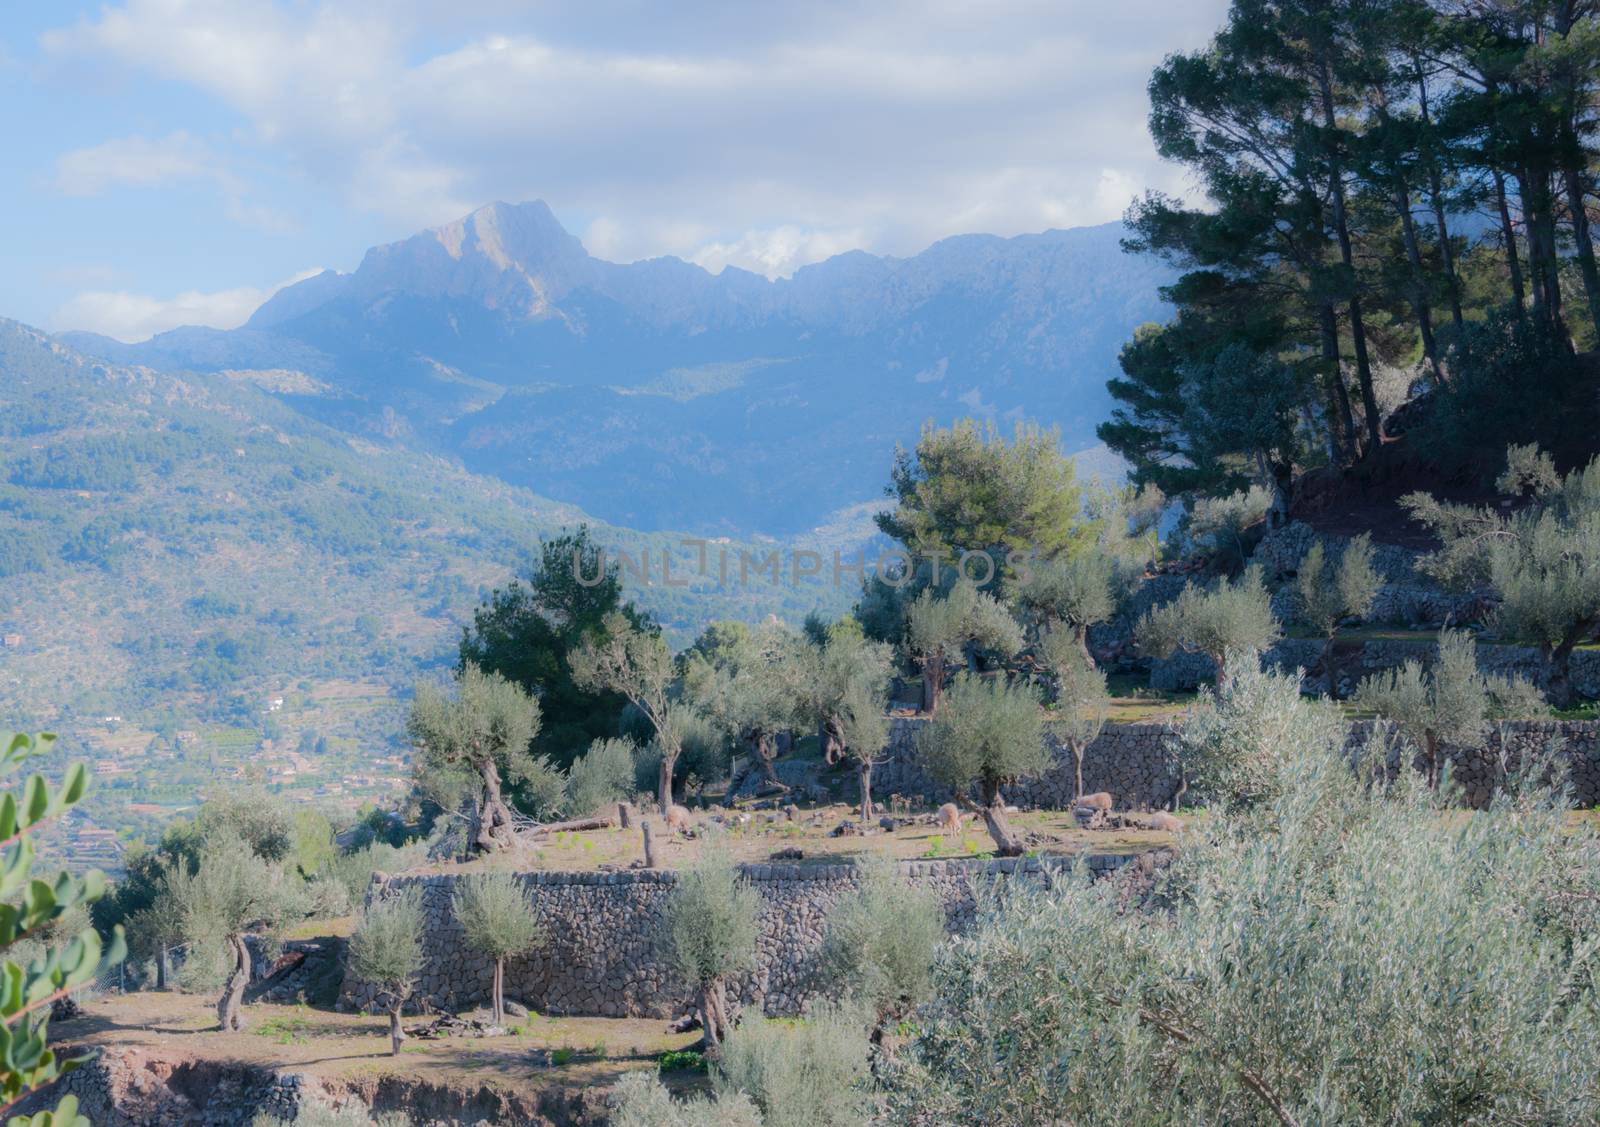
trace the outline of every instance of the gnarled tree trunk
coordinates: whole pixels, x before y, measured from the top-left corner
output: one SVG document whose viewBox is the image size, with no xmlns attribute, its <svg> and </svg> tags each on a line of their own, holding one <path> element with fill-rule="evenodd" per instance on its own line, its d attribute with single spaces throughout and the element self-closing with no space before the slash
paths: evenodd
<svg viewBox="0 0 1600 1127">
<path fill-rule="evenodd" d="M 659 810 L 664 816 L 673 804 L 673 776 L 677 755 L 677 750 L 668 751 L 663 745 L 658 774 L 658 791 L 657 798 Z"/>
<path fill-rule="evenodd" d="M 722 1045 L 731 1027 L 731 1015 L 729 1011 L 725 983 L 720 979 L 714 979 L 710 982 L 701 984 L 697 1006 L 704 1036 L 705 1055 L 712 1059 L 720 1058 Z"/>
<path fill-rule="evenodd" d="M 244 1029 L 241 1012 L 242 999 L 250 976 L 250 954 L 242 935 L 230 935 L 226 940 L 233 957 L 233 966 L 230 971 L 217 1006 L 220 1027 L 223 1032 L 236 1032 Z"/>
<path fill-rule="evenodd" d="M 1010 825 L 1005 810 L 1004 802 L 998 783 L 985 781 L 983 786 L 984 803 L 980 811 L 987 829 L 996 845 L 996 855 L 1006 857 L 1020 856 L 1024 851 L 1023 843 Z"/>
<path fill-rule="evenodd" d="M 495 852 L 514 844 L 515 836 L 509 809 L 503 800 L 498 768 L 492 759 L 487 759 L 480 764 L 481 792 L 470 835 L 471 848 L 479 852 Z"/>
<path fill-rule="evenodd" d="M 857 767 L 860 790 L 860 816 L 864 823 L 870 821 L 872 814 L 871 779 L 873 767 L 873 761 L 869 759 L 858 760 Z"/>
<path fill-rule="evenodd" d="M 773 734 L 764 730 L 757 730 L 747 738 L 747 742 L 751 747 L 768 788 L 783 791 L 790 789 L 778 778 L 775 766 L 777 751 L 776 740 Z"/>
</svg>

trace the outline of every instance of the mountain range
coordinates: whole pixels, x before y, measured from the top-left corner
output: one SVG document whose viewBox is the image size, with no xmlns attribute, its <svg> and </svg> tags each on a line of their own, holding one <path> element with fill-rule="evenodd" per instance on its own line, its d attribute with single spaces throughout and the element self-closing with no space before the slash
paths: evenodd
<svg viewBox="0 0 1600 1127">
<path fill-rule="evenodd" d="M 183 327 L 133 345 L 86 333 L 61 334 L 71 348 L 115 363 L 178 371 L 244 374 L 298 412 L 375 444 L 437 455 L 625 527 L 725 535 L 794 535 L 881 494 L 895 444 L 912 444 L 923 424 L 971 416 L 1055 424 L 1072 453 L 1094 447 L 1093 427 L 1106 416 L 1117 350 L 1139 324 L 1165 316 L 1157 289 L 1172 276 L 1167 266 L 1122 252 L 1120 224 L 1017 236 L 957 235 L 905 259 L 850 251 L 775 281 L 731 266 L 716 274 L 673 257 L 619 264 L 592 257 L 542 202 L 487 205 L 460 220 L 369 251 L 351 274 L 326 271 L 276 293 L 238 330 Z"/>
</svg>

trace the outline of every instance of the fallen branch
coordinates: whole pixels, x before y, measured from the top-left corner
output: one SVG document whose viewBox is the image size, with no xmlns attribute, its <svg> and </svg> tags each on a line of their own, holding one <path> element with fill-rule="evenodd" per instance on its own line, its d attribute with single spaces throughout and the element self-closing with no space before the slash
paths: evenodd
<svg viewBox="0 0 1600 1127">
<path fill-rule="evenodd" d="M 534 836 L 560 832 L 595 830 L 610 828 L 615 825 L 615 818 L 610 816 L 599 816 L 538 825 L 524 832 Z"/>
</svg>

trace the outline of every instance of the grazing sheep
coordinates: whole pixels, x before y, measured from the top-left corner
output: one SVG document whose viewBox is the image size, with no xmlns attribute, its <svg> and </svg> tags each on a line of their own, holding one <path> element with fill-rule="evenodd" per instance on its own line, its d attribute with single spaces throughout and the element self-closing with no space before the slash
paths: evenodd
<svg viewBox="0 0 1600 1127">
<path fill-rule="evenodd" d="M 961 817 L 959 809 L 954 803 L 946 803 L 938 809 L 938 824 L 942 832 L 946 835 L 959 835 L 962 827 Z"/>
<path fill-rule="evenodd" d="M 665 820 L 669 832 L 684 832 L 691 828 L 692 823 L 688 809 L 680 805 L 672 804 L 666 809 Z"/>
<path fill-rule="evenodd" d="M 1147 824 L 1149 829 L 1171 832 L 1179 832 L 1183 826 L 1182 821 L 1173 815 L 1165 812 L 1157 812 L 1148 817 Z"/>
<path fill-rule="evenodd" d="M 1076 808 L 1088 808 L 1110 813 L 1114 805 L 1112 795 L 1108 792 L 1097 792 L 1092 794 L 1085 795 L 1078 799 L 1074 804 Z"/>
</svg>

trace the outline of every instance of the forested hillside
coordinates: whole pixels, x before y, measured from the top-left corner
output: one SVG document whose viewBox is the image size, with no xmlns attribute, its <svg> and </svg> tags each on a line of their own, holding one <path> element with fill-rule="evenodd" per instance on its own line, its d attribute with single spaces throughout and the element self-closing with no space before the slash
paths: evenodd
<svg viewBox="0 0 1600 1127">
<path fill-rule="evenodd" d="M 453 660 L 460 630 L 485 590 L 508 579 L 535 551 L 540 537 L 584 521 L 583 513 L 425 454 L 363 442 L 311 421 L 247 381 L 222 375 L 173 375 L 93 361 L 14 321 L 0 323 L 0 638 L 0 708 L 15 727 L 60 728 L 75 750 L 106 760 L 106 801 L 190 801 L 219 765 L 234 769 L 272 757 L 272 771 L 317 789 L 351 772 L 375 781 L 399 734 L 397 694 L 408 693 L 419 672 Z M 822 583 L 737 583 L 737 565 L 727 589 L 692 574 L 693 552 L 676 538 L 596 525 L 596 540 L 612 550 L 653 553 L 652 583 L 628 575 L 631 596 L 680 638 L 708 616 L 756 618 L 775 612 L 797 618 L 816 607 L 837 612 L 854 593 Z M 871 533 L 864 519 L 809 534 L 803 546 L 825 552 Z M 689 588 L 663 586 L 658 567 L 662 549 L 672 550 Z"/>
</svg>

